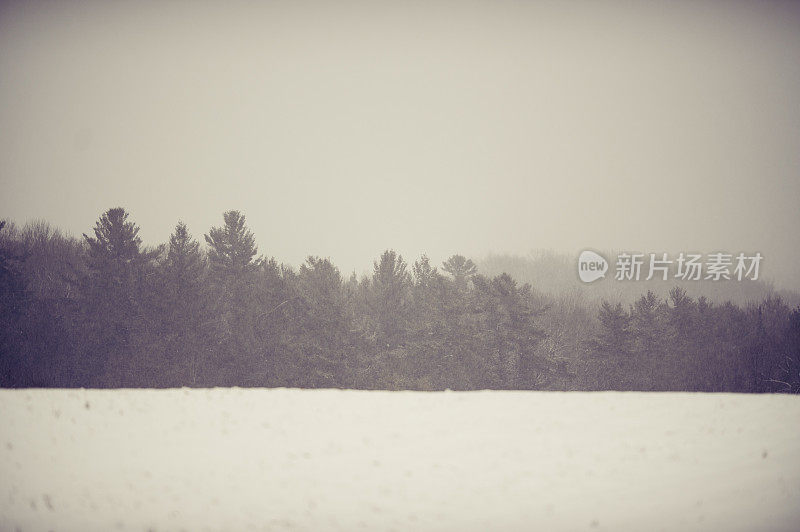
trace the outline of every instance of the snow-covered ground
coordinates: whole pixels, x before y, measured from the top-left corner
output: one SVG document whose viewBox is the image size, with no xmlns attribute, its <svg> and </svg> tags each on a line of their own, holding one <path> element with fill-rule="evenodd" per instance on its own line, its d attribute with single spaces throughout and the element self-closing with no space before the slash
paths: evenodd
<svg viewBox="0 0 800 532">
<path fill-rule="evenodd" d="M 800 396 L 699 394 L 490 392 L 442 393 L 233 389 L 198 390 L 0 390 L 0 530 L 246 530 L 250 529 L 345 530 L 745 530 L 800 530 Z"/>
</svg>

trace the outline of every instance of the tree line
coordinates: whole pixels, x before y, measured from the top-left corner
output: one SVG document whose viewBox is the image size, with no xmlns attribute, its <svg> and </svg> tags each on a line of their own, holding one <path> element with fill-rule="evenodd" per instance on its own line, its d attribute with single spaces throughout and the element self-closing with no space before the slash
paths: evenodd
<svg viewBox="0 0 800 532">
<path fill-rule="evenodd" d="M 543 294 L 505 274 L 482 276 L 472 260 L 456 254 L 436 268 L 425 255 L 409 265 L 398 253 L 387 249 L 375 260 L 371 276 L 345 278 L 329 259 L 311 256 L 297 270 L 261 255 L 240 211 L 225 211 L 222 224 L 207 231 L 203 247 L 183 223 L 178 223 L 166 244 L 151 248 L 143 246 L 137 226 L 122 207 L 103 212 L 92 231 L 81 239 L 69 237 L 42 221 L 18 229 L 8 222 L 0 222 L 0 387 L 135 387 L 218 386 L 444 390 L 498 389 L 800 392 L 800 308 L 791 309 L 778 296 L 745 306 L 691 298 L 678 286 L 664 300 L 648 292 L 627 308 L 604 300 L 599 307 L 572 296 Z"/>
</svg>

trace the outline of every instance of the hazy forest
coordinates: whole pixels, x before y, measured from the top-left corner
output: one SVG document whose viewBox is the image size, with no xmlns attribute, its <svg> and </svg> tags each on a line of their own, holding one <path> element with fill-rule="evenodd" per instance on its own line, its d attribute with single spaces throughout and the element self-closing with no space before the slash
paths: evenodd
<svg viewBox="0 0 800 532">
<path fill-rule="evenodd" d="M 564 287 L 554 291 L 524 284 L 505 272 L 521 264 L 490 258 L 483 273 L 473 261 L 458 254 L 435 266 L 424 256 L 410 264 L 391 249 L 375 259 L 371 275 L 345 277 L 328 259 L 311 256 L 297 270 L 259 255 L 255 239 L 238 210 L 225 212 L 221 224 L 197 239 L 179 222 L 166 245 L 143 247 L 136 225 L 123 208 L 113 208 L 102 214 L 94 228 L 78 240 L 40 221 L 18 228 L 11 221 L 0 222 L 0 387 L 209 387 L 218 386 L 440 390 L 506 389 L 800 392 L 800 310 L 768 289 L 757 302 L 713 301 L 674 285 L 665 296 L 649 290 L 632 298 L 589 300 Z M 568 263 L 561 275 L 575 275 Z"/>
</svg>

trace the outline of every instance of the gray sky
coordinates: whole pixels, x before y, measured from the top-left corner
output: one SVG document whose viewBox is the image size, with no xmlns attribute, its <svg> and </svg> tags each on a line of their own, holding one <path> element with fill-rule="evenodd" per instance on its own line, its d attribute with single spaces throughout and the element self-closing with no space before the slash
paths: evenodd
<svg viewBox="0 0 800 532">
<path fill-rule="evenodd" d="M 74 234 L 89 232 L 101 212 L 116 205 L 129 210 L 147 244 L 164 242 L 180 218 L 198 239 L 231 208 L 243 211 L 263 253 L 296 265 L 308 254 L 328 256 L 344 271 L 367 269 L 383 248 L 394 247 L 412 261 L 425 251 L 437 262 L 455 251 L 476 257 L 491 251 L 525 253 L 537 247 L 572 252 L 585 248 L 651 251 L 761 251 L 765 256 L 762 273 L 798 288 L 800 207 L 800 3 L 666 2 L 630 7 L 615 3 L 430 2 L 354 3 L 302 2 L 65 2 L 2 3 L 0 10 L 0 214 L 18 222 L 41 217 Z"/>
</svg>

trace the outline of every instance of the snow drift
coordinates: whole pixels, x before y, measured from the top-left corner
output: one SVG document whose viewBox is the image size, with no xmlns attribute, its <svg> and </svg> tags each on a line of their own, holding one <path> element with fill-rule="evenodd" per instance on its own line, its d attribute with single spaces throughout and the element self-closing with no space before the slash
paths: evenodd
<svg viewBox="0 0 800 532">
<path fill-rule="evenodd" d="M 775 395 L 512 392 L 427 393 L 233 388 L 186 390 L 0 390 L 0 530 L 47 530 L 359 530 L 800 530 L 800 397 Z"/>
</svg>

